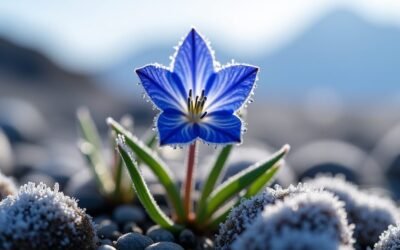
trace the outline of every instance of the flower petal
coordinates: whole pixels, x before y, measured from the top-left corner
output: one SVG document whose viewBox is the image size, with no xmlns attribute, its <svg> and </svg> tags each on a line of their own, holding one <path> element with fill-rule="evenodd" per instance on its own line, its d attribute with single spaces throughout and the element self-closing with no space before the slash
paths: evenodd
<svg viewBox="0 0 400 250">
<path fill-rule="evenodd" d="M 254 86 L 258 70 L 258 68 L 250 65 L 233 65 L 220 70 L 217 74 L 214 80 L 210 80 L 207 84 L 205 90 L 206 95 L 208 98 L 208 102 L 205 108 L 206 112 L 227 111 L 232 113 L 240 108 L 248 98 Z"/>
<path fill-rule="evenodd" d="M 135 70 L 140 79 L 143 86 L 147 94 L 158 108 L 162 110 L 166 110 L 170 109 L 177 110 L 184 110 L 186 107 L 186 98 L 181 95 L 180 87 L 173 78 L 171 72 L 166 68 L 159 65 L 155 64 L 153 65 L 148 65 L 141 68 Z"/>
<path fill-rule="evenodd" d="M 181 44 L 176 54 L 173 65 L 173 74 L 176 74 L 183 84 L 187 94 L 191 88 L 194 92 L 194 95 L 200 95 L 200 94 L 209 78 L 214 72 L 214 60 L 211 51 L 203 37 L 194 29 L 192 29 Z"/>
<path fill-rule="evenodd" d="M 198 134 L 198 125 L 189 122 L 184 114 L 176 112 L 171 111 L 167 111 L 160 114 L 157 121 L 157 126 L 159 134 L 160 140 L 160 145 L 175 144 L 185 144 L 190 142 L 197 138 Z"/>
<path fill-rule="evenodd" d="M 205 141 L 211 143 L 221 144 L 234 143 L 241 143 L 241 134 L 242 122 L 236 115 L 220 112 L 207 115 L 199 124 L 199 137 Z"/>
</svg>

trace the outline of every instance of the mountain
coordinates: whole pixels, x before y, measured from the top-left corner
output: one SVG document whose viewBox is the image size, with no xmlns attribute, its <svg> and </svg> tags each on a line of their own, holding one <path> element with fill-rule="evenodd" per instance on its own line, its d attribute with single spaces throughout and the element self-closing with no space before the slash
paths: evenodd
<svg viewBox="0 0 400 250">
<path fill-rule="evenodd" d="M 301 93 L 319 85 L 333 89 L 346 98 L 368 98 L 373 97 L 378 98 L 383 95 L 400 90 L 400 73 L 399 69 L 400 61 L 400 29 L 386 26 L 377 26 L 370 23 L 352 13 L 344 11 L 336 11 L 325 17 L 307 30 L 290 44 L 273 54 L 258 59 L 265 72 L 265 79 L 262 75 L 266 86 L 293 93 Z"/>
<path fill-rule="evenodd" d="M 316 22 L 289 43 L 269 55 L 261 51 L 259 56 L 247 58 L 245 60 L 261 67 L 259 86 L 258 91 L 262 92 L 265 97 L 295 100 L 316 87 L 321 87 L 333 90 L 346 100 L 355 100 L 368 101 L 372 98 L 376 98 L 399 91 L 400 75 L 398 68 L 400 64 L 400 29 L 396 27 L 382 26 L 370 23 L 354 13 L 343 10 L 337 10 L 330 13 Z M 161 45 L 157 48 L 151 48 L 145 49 L 140 53 L 129 55 L 114 66 L 96 76 L 106 82 L 120 85 L 125 88 L 132 88 L 132 83 L 139 80 L 133 75 L 133 68 L 152 62 L 159 62 L 168 65 L 167 55 L 171 55 L 173 51 L 170 46 Z M 216 47 L 217 59 L 222 62 L 229 58 L 223 48 Z"/>
</svg>

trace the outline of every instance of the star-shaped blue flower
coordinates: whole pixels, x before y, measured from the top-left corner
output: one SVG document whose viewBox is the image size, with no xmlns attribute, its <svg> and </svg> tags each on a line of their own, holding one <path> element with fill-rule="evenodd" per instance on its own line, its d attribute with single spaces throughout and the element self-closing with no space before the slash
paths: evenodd
<svg viewBox="0 0 400 250">
<path fill-rule="evenodd" d="M 147 65 L 136 70 L 146 93 L 161 112 L 156 119 L 156 125 L 159 133 L 160 145 L 190 143 L 199 138 L 207 143 L 218 144 L 241 143 L 242 120 L 235 114 L 247 101 L 255 85 L 258 67 L 242 64 L 234 64 L 224 67 L 218 67 L 208 43 L 204 39 L 196 30 L 192 29 L 180 45 L 169 68 L 156 64 Z"/>
</svg>

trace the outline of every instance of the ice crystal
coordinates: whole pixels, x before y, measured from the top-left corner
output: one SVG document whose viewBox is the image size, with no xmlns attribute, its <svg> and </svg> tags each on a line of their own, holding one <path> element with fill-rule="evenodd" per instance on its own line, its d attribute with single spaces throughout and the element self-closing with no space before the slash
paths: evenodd
<svg viewBox="0 0 400 250">
<path fill-rule="evenodd" d="M 53 190 L 42 183 L 36 185 L 31 182 L 20 188 L 17 194 L 13 196 L 9 196 L 0 203 L 0 249 L 9 250 L 27 249 L 34 250 L 60 249 L 67 250 L 80 249 L 85 250 L 94 249 L 95 245 L 95 231 L 91 219 L 83 210 L 79 208 L 76 201 L 60 192 L 57 183 Z"/>
<path fill-rule="evenodd" d="M 400 227 L 399 225 L 395 226 L 391 225 L 389 228 L 380 235 L 379 240 L 374 246 L 374 250 L 391 250 L 400 249 Z"/>
</svg>

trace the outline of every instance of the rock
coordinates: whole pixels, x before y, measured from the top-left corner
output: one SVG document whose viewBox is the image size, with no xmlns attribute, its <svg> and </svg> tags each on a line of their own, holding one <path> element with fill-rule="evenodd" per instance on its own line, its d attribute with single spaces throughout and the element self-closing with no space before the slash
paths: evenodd
<svg viewBox="0 0 400 250">
<path fill-rule="evenodd" d="M 25 175 L 33 171 L 43 173 L 43 171 L 37 170 L 38 166 L 43 165 L 47 160 L 48 162 L 49 156 L 47 150 L 42 146 L 30 143 L 17 143 L 13 145 L 15 160 L 13 170 L 13 174 L 16 178 L 20 178 Z"/>
<path fill-rule="evenodd" d="M 98 190 L 96 183 L 89 169 L 84 169 L 74 175 L 68 183 L 65 189 L 65 193 L 74 197 L 77 199 L 80 206 L 87 209 L 89 213 L 94 213 L 100 210 L 106 206 L 105 200 Z"/>
<path fill-rule="evenodd" d="M 119 236 L 115 237 L 118 232 L 118 225 L 110 220 L 103 220 L 97 227 L 97 234 L 100 238 L 104 238 L 113 239 L 120 237 Z"/>
<path fill-rule="evenodd" d="M 115 246 L 116 246 L 117 250 L 143 250 L 150 245 L 154 243 L 152 239 L 146 236 L 140 234 L 134 233 L 127 233 L 118 238 L 118 239 Z"/>
<path fill-rule="evenodd" d="M 47 185 L 48 186 L 54 186 L 54 185 L 56 182 L 52 177 L 44 173 L 42 173 L 38 171 L 32 171 L 22 177 L 19 182 L 21 185 L 25 184 L 29 182 L 33 182 L 37 184 L 41 183 L 41 182 Z"/>
<path fill-rule="evenodd" d="M 206 237 L 200 239 L 198 245 L 196 249 L 199 250 L 213 250 L 214 248 L 214 244 L 212 240 L 208 238 L 204 238 Z"/>
<path fill-rule="evenodd" d="M 146 235 L 151 238 L 154 242 L 159 242 L 163 241 L 170 242 L 174 242 L 175 240 L 174 235 L 170 232 L 168 230 L 164 229 L 157 225 L 154 225 L 147 230 Z"/>
<path fill-rule="evenodd" d="M 287 156 L 290 164 L 297 173 L 300 181 L 308 178 L 312 178 L 321 173 L 337 175 L 335 174 L 340 174 L 345 176 L 346 180 L 357 184 L 370 185 L 377 185 L 382 182 L 384 177 L 378 165 L 374 164 L 375 165 L 369 164 L 368 169 L 364 163 L 368 159 L 368 154 L 354 145 L 342 141 L 334 140 L 319 140 L 305 145 L 295 150 Z"/>
<path fill-rule="evenodd" d="M 123 233 L 128 233 L 133 232 L 141 234 L 143 234 L 143 230 L 139 227 L 135 224 L 137 223 L 131 222 L 129 222 L 125 224 L 123 228 Z"/>
<path fill-rule="evenodd" d="M 99 250 L 115 250 L 117 249 L 110 245 L 101 245 L 101 246 L 96 249 Z"/>
<path fill-rule="evenodd" d="M 43 138 L 44 133 L 46 130 L 46 123 L 42 115 L 32 104 L 20 99 L 8 98 L 10 99 L 6 99 L 0 100 L 0 128 L 2 128 L 11 142 L 15 142 L 26 141 L 35 142 Z"/>
<path fill-rule="evenodd" d="M 192 231 L 188 229 L 185 229 L 180 233 L 179 238 L 179 243 L 186 248 L 193 248 L 195 247 L 197 243 L 196 241 L 196 237 Z"/>
<path fill-rule="evenodd" d="M 112 241 L 109 239 L 103 239 L 100 241 L 101 245 L 106 245 L 113 246 L 113 241 Z"/>
<path fill-rule="evenodd" d="M 13 166 L 13 156 L 11 146 L 8 139 L 7 138 L 0 128 L 0 172 L 2 172 L 6 174 L 11 174 L 13 170 L 12 168 Z"/>
<path fill-rule="evenodd" d="M 157 242 L 159 243 L 155 243 L 147 247 L 145 250 L 184 250 L 184 248 L 177 244 L 172 242 Z"/>
<path fill-rule="evenodd" d="M 115 250 L 117 249 L 110 245 L 101 245 L 101 246 L 96 249 L 99 250 Z"/>
<path fill-rule="evenodd" d="M 129 205 L 121 205 L 116 208 L 113 213 L 113 218 L 117 223 L 122 225 L 123 224 L 128 222 L 132 222 L 139 223 L 143 222 L 146 218 L 145 214 L 141 208 L 135 206 Z"/>
</svg>

